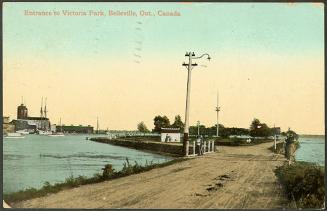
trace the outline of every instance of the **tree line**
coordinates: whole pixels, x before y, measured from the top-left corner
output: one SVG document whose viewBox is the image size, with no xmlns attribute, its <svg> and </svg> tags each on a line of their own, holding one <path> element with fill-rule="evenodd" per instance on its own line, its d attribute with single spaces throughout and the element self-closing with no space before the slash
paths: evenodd
<svg viewBox="0 0 327 211">
<path fill-rule="evenodd" d="M 275 135 L 275 134 L 280 135 L 285 135 L 287 132 L 281 132 L 279 128 L 270 127 L 265 123 L 260 122 L 260 119 L 254 118 L 250 124 L 249 128 L 226 127 L 219 123 L 219 136 L 224 138 L 228 137 L 232 135 L 241 136 L 243 135 L 255 137 L 267 137 Z M 158 115 L 153 119 L 154 123 L 154 127 L 152 130 L 153 133 L 160 133 L 161 128 L 169 128 L 171 127 L 176 128 L 180 128 L 180 132 L 182 133 L 184 129 L 184 124 L 181 119 L 181 115 L 176 115 L 172 124 L 169 119 L 166 115 L 160 116 L 162 115 Z M 208 127 L 204 125 L 199 125 L 199 131 L 200 135 L 209 136 L 216 136 L 217 124 Z M 136 126 L 140 132 L 151 132 L 142 121 Z M 198 125 L 193 125 L 195 126 L 190 126 L 189 131 L 189 135 L 198 135 Z"/>
</svg>

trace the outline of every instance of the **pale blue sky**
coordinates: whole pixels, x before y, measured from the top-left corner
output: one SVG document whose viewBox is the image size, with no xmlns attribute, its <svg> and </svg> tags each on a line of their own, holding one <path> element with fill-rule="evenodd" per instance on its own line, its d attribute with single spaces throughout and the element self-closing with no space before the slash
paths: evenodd
<svg viewBox="0 0 327 211">
<path fill-rule="evenodd" d="M 238 50 L 254 50 L 260 52 L 268 51 L 277 54 L 309 54 L 323 51 L 323 9 L 308 3 L 300 3 L 293 6 L 279 3 L 203 3 L 199 4 L 159 3 L 143 3 L 139 4 L 133 3 L 5 3 L 4 10 L 4 56 L 31 54 L 39 52 L 58 57 L 63 56 L 82 57 L 97 54 L 109 55 L 113 54 L 123 56 L 137 46 L 133 41 L 142 40 L 142 52 L 160 56 L 164 53 L 171 54 L 179 54 L 186 49 L 206 49 L 206 51 L 227 52 Z M 25 9 L 40 11 L 47 11 L 67 9 L 77 11 L 92 9 L 93 10 L 101 9 L 105 11 L 110 9 L 117 10 L 145 10 L 154 11 L 159 10 L 180 11 L 181 17 L 108 17 L 29 17 L 22 15 Z M 141 31 L 134 30 L 138 26 L 136 21 L 142 21 Z"/>
</svg>

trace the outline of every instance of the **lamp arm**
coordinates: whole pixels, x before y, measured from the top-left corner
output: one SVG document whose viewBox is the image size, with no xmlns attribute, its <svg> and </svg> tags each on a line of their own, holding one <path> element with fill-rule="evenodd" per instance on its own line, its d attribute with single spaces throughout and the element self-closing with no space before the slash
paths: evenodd
<svg viewBox="0 0 327 211">
<path fill-rule="evenodd" d="M 204 54 L 200 55 L 202 56 L 196 57 L 191 58 L 193 59 L 199 59 L 206 55 L 210 58 L 210 55 L 206 53 Z"/>
</svg>

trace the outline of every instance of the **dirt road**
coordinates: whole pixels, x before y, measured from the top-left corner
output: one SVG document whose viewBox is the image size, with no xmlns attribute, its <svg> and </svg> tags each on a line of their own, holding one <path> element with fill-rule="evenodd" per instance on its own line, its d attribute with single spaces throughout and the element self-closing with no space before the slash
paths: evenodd
<svg viewBox="0 0 327 211">
<path fill-rule="evenodd" d="M 275 155 L 267 149 L 273 143 L 265 143 L 256 146 L 236 147 L 220 147 L 219 152 L 208 154 L 202 157 L 174 164 L 169 166 L 122 178 L 97 184 L 87 185 L 53 194 L 47 196 L 13 204 L 12 207 L 39 208 L 281 208 L 286 206 L 287 202 L 273 172 L 276 166 L 282 165 L 284 158 L 280 155 Z"/>
</svg>

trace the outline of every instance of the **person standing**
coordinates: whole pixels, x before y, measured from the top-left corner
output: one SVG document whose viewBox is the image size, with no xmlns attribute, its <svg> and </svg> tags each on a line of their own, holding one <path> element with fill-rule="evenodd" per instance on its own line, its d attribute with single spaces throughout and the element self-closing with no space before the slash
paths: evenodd
<svg viewBox="0 0 327 211">
<path fill-rule="evenodd" d="M 200 157 L 201 153 L 201 140 L 200 136 L 198 136 L 196 141 L 198 154 Z"/>
<path fill-rule="evenodd" d="M 204 141 L 201 135 L 200 137 L 200 147 L 201 151 L 200 149 L 200 155 L 203 155 L 204 153 Z"/>
</svg>

